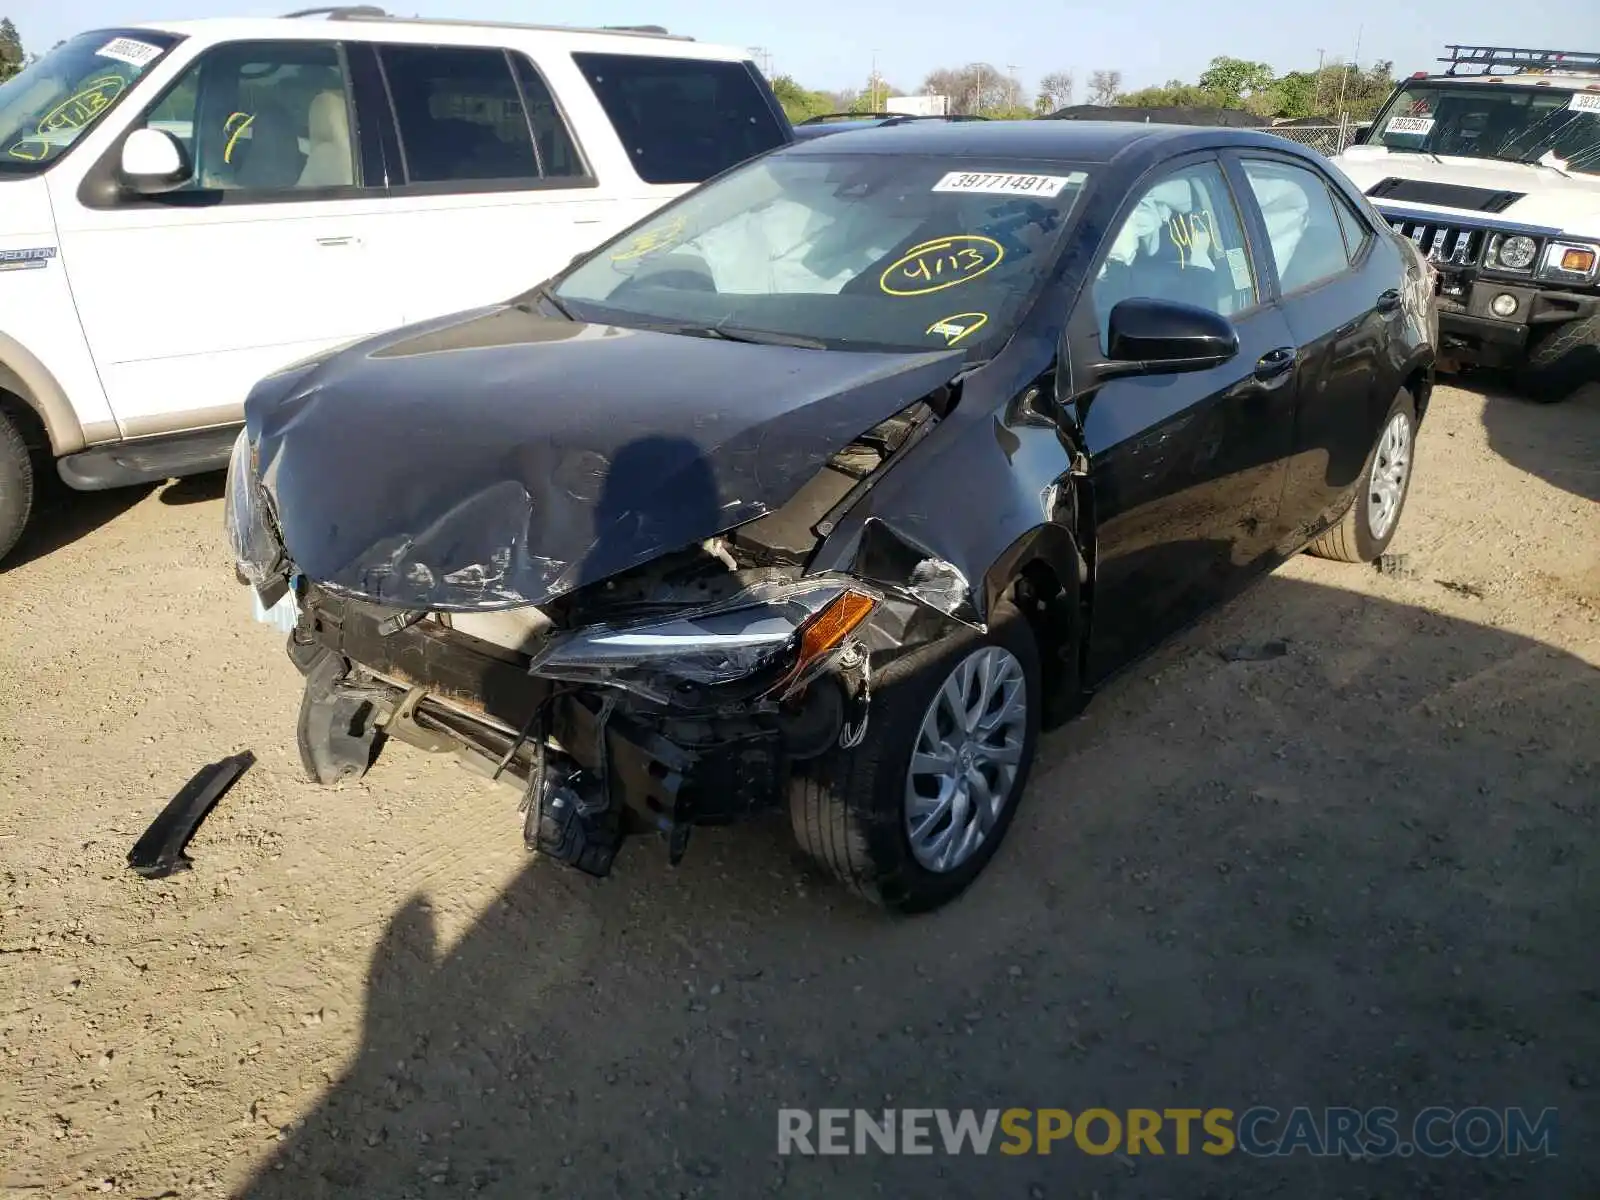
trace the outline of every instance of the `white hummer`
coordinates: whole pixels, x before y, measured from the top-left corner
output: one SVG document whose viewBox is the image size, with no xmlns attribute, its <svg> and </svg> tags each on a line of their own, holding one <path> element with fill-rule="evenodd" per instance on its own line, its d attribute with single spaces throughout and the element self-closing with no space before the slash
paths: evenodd
<svg viewBox="0 0 1600 1200">
<path fill-rule="evenodd" d="M 1412 238 L 1439 272 L 1440 360 L 1514 368 L 1522 390 L 1539 401 L 1560 400 L 1585 383 L 1600 381 L 1600 53 L 1450 45 L 1444 74 L 1418 73 L 1399 85 L 1362 138 L 1334 160 L 1397 230 Z"/>
<path fill-rule="evenodd" d="M 91 491 L 224 467 L 250 386 L 281 366 L 375 332 L 517 295 L 693 185 L 794 135 L 774 96 L 745 51 L 696 43 L 651 26 L 592 30 L 390 18 L 377 8 L 317 9 L 273 19 L 224 19 L 100 30 L 69 39 L 0 88 L 0 558 L 16 543 L 32 507 L 36 467 L 52 460 L 68 486 Z"/>
</svg>

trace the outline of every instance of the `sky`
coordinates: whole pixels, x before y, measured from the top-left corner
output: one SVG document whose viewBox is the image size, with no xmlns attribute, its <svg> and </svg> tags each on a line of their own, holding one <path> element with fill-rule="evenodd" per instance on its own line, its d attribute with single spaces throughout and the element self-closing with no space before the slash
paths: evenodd
<svg viewBox="0 0 1600 1200">
<path fill-rule="evenodd" d="M 1600 0 L 1557 0 L 1540 4 L 1489 0 L 1458 0 L 1406 9 L 1391 0 L 1242 0 L 1114 0 L 1098 3 L 1028 3 L 1014 5 L 1015 20 L 996 19 L 997 9 L 968 0 L 808 0 L 780 5 L 718 0 L 602 0 L 556 6 L 513 0 L 461 0 L 418 9 L 423 0 L 376 0 L 391 12 L 492 20 L 585 24 L 658 24 L 704 41 L 765 49 L 771 73 L 791 75 L 805 86 L 828 90 L 864 87 L 874 65 L 892 86 L 915 92 L 930 69 L 979 61 L 1013 69 L 1029 93 L 1046 73 L 1065 69 L 1076 75 L 1081 102 L 1091 70 L 1120 69 L 1126 89 L 1197 77 L 1212 57 L 1223 54 L 1270 63 L 1278 72 L 1316 68 L 1319 50 L 1330 60 L 1357 58 L 1364 64 L 1390 58 L 1398 75 L 1432 69 L 1446 42 L 1561 48 L 1600 52 Z M 0 0 L 0 16 L 11 16 L 28 50 L 41 51 L 80 30 L 144 21 L 212 16 L 271 16 L 314 4 L 314 0 Z M 1423 13 L 1438 19 L 1422 25 Z"/>
</svg>

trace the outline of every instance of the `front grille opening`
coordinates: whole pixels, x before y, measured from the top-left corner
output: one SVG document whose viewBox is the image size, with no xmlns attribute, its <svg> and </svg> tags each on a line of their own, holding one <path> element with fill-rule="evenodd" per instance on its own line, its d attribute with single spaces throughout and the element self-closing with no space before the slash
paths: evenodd
<svg viewBox="0 0 1600 1200">
<path fill-rule="evenodd" d="M 1391 219 L 1390 224 L 1395 230 L 1413 241 L 1429 261 L 1447 266 L 1460 267 L 1476 266 L 1481 262 L 1487 238 L 1486 232 L 1478 229 L 1469 229 L 1443 222 Z"/>
</svg>

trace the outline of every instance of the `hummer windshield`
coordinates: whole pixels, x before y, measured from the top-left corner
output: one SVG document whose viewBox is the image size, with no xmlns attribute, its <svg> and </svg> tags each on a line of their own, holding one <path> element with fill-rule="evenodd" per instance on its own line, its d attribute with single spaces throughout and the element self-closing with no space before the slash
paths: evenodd
<svg viewBox="0 0 1600 1200">
<path fill-rule="evenodd" d="M 0 87 L 0 176 L 38 173 L 68 151 L 73 142 L 102 118 L 153 64 L 180 39 L 172 35 L 137 29 L 97 31 L 78 35 L 55 48 Z"/>
<path fill-rule="evenodd" d="M 1398 151 L 1542 164 L 1565 172 L 1600 174 L 1600 90 L 1547 75 L 1537 84 L 1507 81 L 1494 83 L 1421 80 L 1403 87 L 1374 122 L 1369 142 Z"/>
</svg>

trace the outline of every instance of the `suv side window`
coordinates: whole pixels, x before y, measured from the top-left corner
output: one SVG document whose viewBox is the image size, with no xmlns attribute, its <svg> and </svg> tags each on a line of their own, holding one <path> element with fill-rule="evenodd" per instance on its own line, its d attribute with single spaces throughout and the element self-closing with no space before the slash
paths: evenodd
<svg viewBox="0 0 1600 1200">
<path fill-rule="evenodd" d="M 408 183 L 534 180 L 540 178 L 539 163 L 521 93 L 508 58 L 502 50 L 444 46 L 386 45 L 379 47 L 380 60 L 394 110 Z"/>
<path fill-rule="evenodd" d="M 698 183 L 788 140 L 755 76 L 753 64 L 628 54 L 573 53 L 573 59 L 601 103 L 641 180 L 651 184 Z"/>
<path fill-rule="evenodd" d="M 1256 283 L 1237 207 L 1219 165 L 1205 161 L 1176 171 L 1145 189 L 1110 243 L 1110 248 L 1092 286 L 1091 295 L 1104 347 L 1112 308 L 1123 299 L 1144 297 L 1179 300 L 1229 316 L 1256 305 Z"/>
<path fill-rule="evenodd" d="M 1312 170 L 1283 162 L 1248 158 L 1243 161 L 1243 170 L 1262 211 L 1283 294 L 1288 294 L 1311 286 L 1344 272 L 1349 265 L 1342 223 L 1323 178 Z"/>
<path fill-rule="evenodd" d="M 233 43 L 216 47 L 199 58 L 145 118 L 142 125 L 170 132 L 186 145 L 195 171 L 183 191 L 292 191 L 356 186 L 360 181 L 353 146 L 350 89 L 342 55 L 337 44 L 298 41 L 279 43 Z"/>
</svg>

